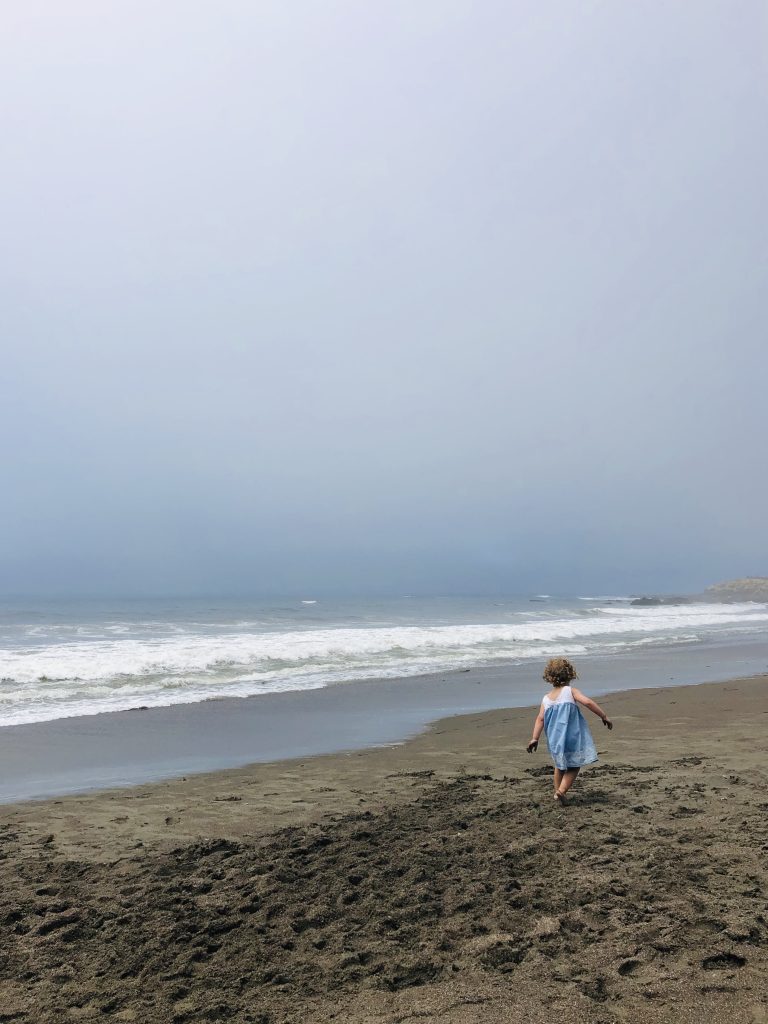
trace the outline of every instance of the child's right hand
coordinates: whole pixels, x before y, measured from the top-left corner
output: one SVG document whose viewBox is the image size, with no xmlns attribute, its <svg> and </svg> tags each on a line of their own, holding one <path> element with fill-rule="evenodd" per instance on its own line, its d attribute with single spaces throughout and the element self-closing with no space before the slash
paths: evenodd
<svg viewBox="0 0 768 1024">
<path fill-rule="evenodd" d="M 612 722 L 609 718 L 605 717 L 604 719 L 603 717 L 603 725 L 607 727 L 610 731 L 614 727 Z"/>
</svg>

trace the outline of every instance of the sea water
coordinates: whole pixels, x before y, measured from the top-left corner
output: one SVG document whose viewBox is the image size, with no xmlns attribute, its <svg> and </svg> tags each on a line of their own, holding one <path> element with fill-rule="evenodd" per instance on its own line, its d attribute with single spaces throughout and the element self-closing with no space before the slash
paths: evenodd
<svg viewBox="0 0 768 1024">
<path fill-rule="evenodd" d="M 682 645 L 696 646 L 765 639 L 768 634 L 768 604 L 753 603 L 635 606 L 624 596 L 528 596 L 503 599 L 402 597 L 385 600 L 325 600 L 308 595 L 269 601 L 211 599 L 103 601 L 4 601 L 0 606 L 0 725 L 22 724 L 104 712 L 316 688 L 362 680 L 398 678 L 406 688 L 409 677 L 484 666 L 521 665 L 554 656 L 590 656 Z"/>
</svg>

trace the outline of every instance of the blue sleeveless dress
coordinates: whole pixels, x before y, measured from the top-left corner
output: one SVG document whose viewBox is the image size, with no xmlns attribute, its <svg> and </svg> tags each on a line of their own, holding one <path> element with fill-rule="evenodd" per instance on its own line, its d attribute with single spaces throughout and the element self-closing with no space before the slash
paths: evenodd
<svg viewBox="0 0 768 1024">
<path fill-rule="evenodd" d="M 570 686 L 563 686 L 559 698 L 554 701 L 545 696 L 543 700 L 544 716 L 544 728 L 550 754 L 556 767 L 561 770 L 579 767 L 598 761 L 598 754 L 590 730 L 580 710 L 573 697 Z"/>
</svg>

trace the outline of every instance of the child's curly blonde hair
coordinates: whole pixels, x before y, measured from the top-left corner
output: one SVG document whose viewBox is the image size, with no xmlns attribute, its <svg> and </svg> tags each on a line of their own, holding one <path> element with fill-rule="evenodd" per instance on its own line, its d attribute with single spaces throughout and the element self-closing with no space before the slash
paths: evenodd
<svg viewBox="0 0 768 1024">
<path fill-rule="evenodd" d="M 552 658 L 546 665 L 543 676 L 544 680 L 548 682 L 554 687 L 560 687 L 568 684 L 573 680 L 579 678 L 571 662 L 564 658 Z"/>
</svg>

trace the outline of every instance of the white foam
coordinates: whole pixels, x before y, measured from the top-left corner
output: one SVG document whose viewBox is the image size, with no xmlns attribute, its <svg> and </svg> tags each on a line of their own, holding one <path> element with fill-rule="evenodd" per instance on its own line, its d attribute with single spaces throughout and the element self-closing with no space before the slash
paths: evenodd
<svg viewBox="0 0 768 1024">
<path fill-rule="evenodd" d="M 735 632 L 764 632 L 768 620 L 768 605 L 745 603 L 640 607 L 618 606 L 579 610 L 578 614 L 554 608 L 545 612 L 518 612 L 514 622 L 441 625 L 399 625 L 304 629 L 202 632 L 192 625 L 164 624 L 163 635 L 125 635 L 123 627 L 81 628 L 81 634 L 59 630 L 56 643 L 16 645 L 0 652 L 0 724 L 27 722 L 137 707 L 192 702 L 223 696 L 243 696 L 289 689 L 305 689 L 358 679 L 403 677 L 476 665 L 518 662 L 560 654 L 600 653 L 659 643 L 686 643 Z"/>
</svg>

